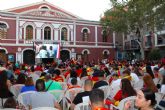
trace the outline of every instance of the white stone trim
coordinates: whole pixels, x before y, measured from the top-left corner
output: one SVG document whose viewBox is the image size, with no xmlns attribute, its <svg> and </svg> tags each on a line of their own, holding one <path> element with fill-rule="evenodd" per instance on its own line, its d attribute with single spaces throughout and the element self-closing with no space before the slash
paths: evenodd
<svg viewBox="0 0 165 110">
<path fill-rule="evenodd" d="M 95 27 L 95 44 L 97 47 L 98 43 L 98 30 L 96 25 Z"/>
<path fill-rule="evenodd" d="M 87 49 L 83 49 L 82 53 L 83 55 L 86 50 L 88 55 L 89 53 L 90 55 L 90 51 Z"/>
<path fill-rule="evenodd" d="M 88 33 L 90 33 L 90 29 L 86 27 L 84 27 L 81 29 L 81 33 L 83 33 L 83 30 L 86 29 L 88 30 Z"/>
<path fill-rule="evenodd" d="M 31 21 L 32 18 L 34 20 L 32 21 L 45 22 L 45 21 L 50 23 L 54 23 L 67 24 L 65 23 L 67 22 L 68 26 L 69 24 L 73 24 L 74 21 L 76 24 L 76 25 L 91 26 L 95 26 L 102 27 L 100 23 L 98 22 L 94 23 L 89 21 L 84 22 L 86 21 L 81 21 L 81 22 L 78 20 L 73 19 L 73 20 L 68 19 L 64 19 L 52 18 L 38 17 L 34 17 L 30 16 L 26 17 L 28 16 L 22 16 L 20 17 L 24 17 L 20 19 L 24 21 Z M 61 21 L 67 21 L 66 22 L 62 22 Z M 40 19 L 42 20 L 37 20 Z M 82 24 L 83 23 L 85 24 Z"/>
<path fill-rule="evenodd" d="M 54 26 L 51 24 L 43 24 L 41 28 L 42 28 L 42 39 L 44 42 L 44 31 L 45 27 L 48 27 L 46 26 L 50 27 L 51 31 L 51 40 L 53 40 L 53 36 Z"/>
<path fill-rule="evenodd" d="M 107 52 L 108 56 L 110 54 L 109 50 L 105 49 L 104 49 L 102 53 L 104 56 L 104 52 Z"/>
<path fill-rule="evenodd" d="M 8 50 L 5 48 L 4 47 L 0 47 L 0 50 L 5 50 L 5 53 L 8 54 Z"/>
<path fill-rule="evenodd" d="M 74 45 L 76 45 L 76 23 L 74 21 Z"/>
<path fill-rule="evenodd" d="M 48 9 L 52 9 L 47 5 L 42 5 L 38 8 L 41 9 L 43 8 L 41 7 L 47 7 Z"/>
<path fill-rule="evenodd" d="M 61 32 L 62 28 L 66 28 L 67 30 L 67 41 L 69 41 L 70 35 L 70 27 L 67 25 L 62 25 L 59 27 L 60 31 L 60 42 L 61 40 Z"/>
<path fill-rule="evenodd" d="M 26 22 L 23 24 L 24 32 L 24 41 L 26 38 L 26 29 L 28 25 L 32 26 L 33 28 L 33 40 L 35 40 L 35 37 L 36 33 L 35 35 L 36 31 L 35 33 L 36 25 L 34 23 L 30 22 Z"/>
<path fill-rule="evenodd" d="M 7 28 L 8 30 L 9 28 L 9 27 L 8 23 L 4 21 L 0 21 L 2 23 L 6 24 Z"/>
</svg>

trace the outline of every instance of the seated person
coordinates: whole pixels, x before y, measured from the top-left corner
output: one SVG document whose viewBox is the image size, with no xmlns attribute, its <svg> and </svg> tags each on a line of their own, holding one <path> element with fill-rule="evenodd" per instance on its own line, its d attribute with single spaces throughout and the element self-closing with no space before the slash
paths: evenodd
<svg viewBox="0 0 165 110">
<path fill-rule="evenodd" d="M 155 93 L 150 90 L 151 89 L 141 89 L 143 90 L 139 90 L 138 89 L 137 94 L 135 101 L 135 105 L 138 109 L 139 110 L 161 110 L 161 109 L 154 109 L 154 107 L 156 103 L 155 97 Z M 132 105 L 132 102 L 130 101 L 128 101 L 125 103 L 124 110 L 133 110 L 131 109 L 130 109 Z M 165 110 L 163 108 L 162 110 Z"/>
<path fill-rule="evenodd" d="M 45 92 L 46 89 L 45 86 L 44 80 L 40 79 L 39 78 L 36 82 L 36 88 L 37 92 L 33 94 L 31 94 L 29 101 L 29 106 L 30 106 L 29 108 L 31 109 L 39 107 L 53 107 L 57 108 L 61 110 L 61 109 L 60 105 L 56 102 L 56 100 L 53 95 L 48 92 Z"/>
<path fill-rule="evenodd" d="M 119 77 L 117 73 L 114 73 L 109 80 L 109 82 L 110 84 L 118 79 Z"/>
<path fill-rule="evenodd" d="M 29 91 L 35 91 L 35 89 L 32 77 L 29 77 L 26 79 L 25 86 L 22 87 L 21 92 L 21 93 Z"/>
<path fill-rule="evenodd" d="M 131 81 L 132 81 L 132 78 L 130 74 L 132 74 L 129 72 L 131 71 L 127 69 L 125 70 L 124 70 L 122 74 L 122 78 L 126 78 Z"/>
<path fill-rule="evenodd" d="M 46 88 L 47 91 L 54 90 L 62 90 L 62 87 L 60 83 L 52 80 L 50 75 L 49 74 L 45 76 L 45 82 L 46 80 L 45 84 Z"/>
<path fill-rule="evenodd" d="M 91 110 L 108 110 L 108 109 L 104 107 L 104 92 L 102 90 L 98 89 L 93 89 L 91 92 L 91 94 L 89 96 L 91 104 Z"/>
<path fill-rule="evenodd" d="M 71 81 L 71 85 L 68 85 L 68 89 L 77 88 L 81 88 L 77 83 L 77 79 L 76 78 L 72 78 Z"/>
<path fill-rule="evenodd" d="M 92 90 L 93 86 L 93 82 L 91 80 L 87 79 L 88 80 L 85 80 L 84 88 L 84 92 L 81 92 L 77 94 L 73 101 L 71 105 L 71 110 L 74 110 L 75 105 L 76 105 L 83 102 L 83 96 L 85 98 L 89 98 L 90 92 Z"/>
<path fill-rule="evenodd" d="M 104 72 L 99 70 L 97 71 L 98 81 L 94 84 L 93 89 L 98 88 L 102 86 L 105 86 L 109 84 L 105 81 L 104 82 L 105 77 L 104 76 Z"/>
<path fill-rule="evenodd" d="M 116 94 L 113 98 L 114 99 L 106 100 L 106 104 L 113 104 L 117 106 L 119 102 L 120 101 L 125 98 L 132 96 L 135 96 L 136 94 L 136 92 L 133 88 L 129 80 L 125 78 L 121 80 L 120 88 L 121 88 Z"/>
<path fill-rule="evenodd" d="M 60 75 L 61 73 L 59 69 L 57 69 L 53 71 L 53 76 L 52 80 L 59 82 L 64 82 L 63 76 L 62 78 Z"/>
</svg>

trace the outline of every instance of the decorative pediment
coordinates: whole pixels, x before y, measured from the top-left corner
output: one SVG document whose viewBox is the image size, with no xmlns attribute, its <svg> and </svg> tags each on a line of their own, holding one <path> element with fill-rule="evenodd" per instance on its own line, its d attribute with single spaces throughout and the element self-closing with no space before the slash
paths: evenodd
<svg viewBox="0 0 165 110">
<path fill-rule="evenodd" d="M 43 17 L 50 17 L 54 18 L 69 19 L 76 19 L 64 13 L 58 11 L 45 9 L 34 9 L 36 10 L 32 10 L 25 12 L 19 14 L 27 16 Z"/>
</svg>

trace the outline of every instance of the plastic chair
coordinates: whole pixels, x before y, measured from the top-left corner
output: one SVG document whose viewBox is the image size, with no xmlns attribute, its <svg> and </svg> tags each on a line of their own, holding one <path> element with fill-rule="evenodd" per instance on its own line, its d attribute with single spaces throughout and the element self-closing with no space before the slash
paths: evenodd
<svg viewBox="0 0 165 110">
<path fill-rule="evenodd" d="M 133 102 L 132 103 L 132 107 L 131 105 L 130 110 L 138 110 L 135 106 L 135 100 L 136 96 L 131 96 L 126 98 L 125 98 L 119 102 L 119 105 L 117 107 L 111 104 L 110 107 L 110 109 L 113 109 L 111 110 L 115 109 L 119 110 L 123 110 L 124 107 L 126 102 L 129 101 Z"/>
<path fill-rule="evenodd" d="M 89 107 L 89 103 L 80 103 L 76 105 L 74 109 L 75 110 L 91 110 L 90 105 Z"/>
<path fill-rule="evenodd" d="M 160 79 L 158 78 L 154 78 L 153 80 L 155 85 L 157 85 L 159 83 Z"/>
<path fill-rule="evenodd" d="M 65 82 L 58 82 L 61 84 L 62 88 L 62 90 L 67 90 L 67 83 Z"/>
<path fill-rule="evenodd" d="M 157 103 L 158 103 L 162 100 L 165 94 L 158 92 L 156 94 L 155 92 L 155 96 Z"/>
<path fill-rule="evenodd" d="M 139 81 L 132 86 L 137 90 L 141 90 L 139 89 L 143 88 L 144 83 L 143 79 L 139 79 Z"/>
<path fill-rule="evenodd" d="M 110 92 L 110 86 L 102 86 L 98 88 L 102 90 L 103 90 L 105 98 L 104 96 L 104 100 L 105 99 L 109 96 Z"/>
<path fill-rule="evenodd" d="M 69 109 L 70 105 L 74 99 L 75 97 L 78 93 L 83 91 L 83 89 L 81 88 L 74 88 L 67 90 L 65 94 L 65 98 L 67 101 L 67 105 L 66 105 Z"/>
<path fill-rule="evenodd" d="M 60 102 L 64 96 L 64 92 L 66 91 L 63 90 L 50 90 L 52 91 L 47 91 L 52 94 L 58 102 Z"/>
<path fill-rule="evenodd" d="M 18 95 L 19 95 L 21 90 L 24 85 L 22 84 L 15 84 L 17 85 L 12 85 L 10 88 L 11 93 L 12 92 L 16 99 L 17 99 Z"/>
<path fill-rule="evenodd" d="M 65 96 L 71 103 L 75 97 L 78 93 L 83 91 L 83 88 L 74 88 L 67 90 L 65 94 Z"/>
<path fill-rule="evenodd" d="M 59 110 L 57 108 L 47 107 L 39 107 L 32 109 L 33 110 Z"/>
<path fill-rule="evenodd" d="M 7 99 L 8 98 L 0 98 L 0 108 L 3 108 L 4 104 Z"/>
<path fill-rule="evenodd" d="M 31 94 L 34 94 L 36 92 L 34 91 L 27 91 L 29 92 L 25 92 L 18 95 L 18 103 L 21 108 L 28 108 L 28 105 L 31 105 L 29 103 Z"/>
</svg>

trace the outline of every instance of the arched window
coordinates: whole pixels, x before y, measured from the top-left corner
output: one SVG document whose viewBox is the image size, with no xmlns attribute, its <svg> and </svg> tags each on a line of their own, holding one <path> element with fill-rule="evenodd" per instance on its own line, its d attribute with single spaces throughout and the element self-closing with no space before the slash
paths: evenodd
<svg viewBox="0 0 165 110">
<path fill-rule="evenodd" d="M 46 6 L 44 6 L 39 9 L 50 9 Z"/>
<path fill-rule="evenodd" d="M 104 51 L 103 58 L 106 59 L 108 58 L 108 54 L 107 51 Z"/>
<path fill-rule="evenodd" d="M 46 28 L 45 26 L 44 33 L 44 40 L 51 40 L 51 28 L 47 26 Z"/>
<path fill-rule="evenodd" d="M 107 42 L 107 33 L 104 29 L 102 32 L 102 40 L 103 42 Z"/>
<path fill-rule="evenodd" d="M 33 27 L 30 25 L 29 24 L 26 28 L 26 40 L 32 40 L 33 38 Z"/>
<path fill-rule="evenodd" d="M 83 29 L 83 41 L 88 41 L 89 33 L 87 29 Z"/>
<path fill-rule="evenodd" d="M 67 30 L 68 32 L 67 28 L 63 27 L 61 30 L 61 40 L 67 41 L 67 37 L 68 33 Z"/>
<path fill-rule="evenodd" d="M 0 39 L 6 39 L 7 33 L 7 25 L 4 23 L 0 23 Z"/>
</svg>

